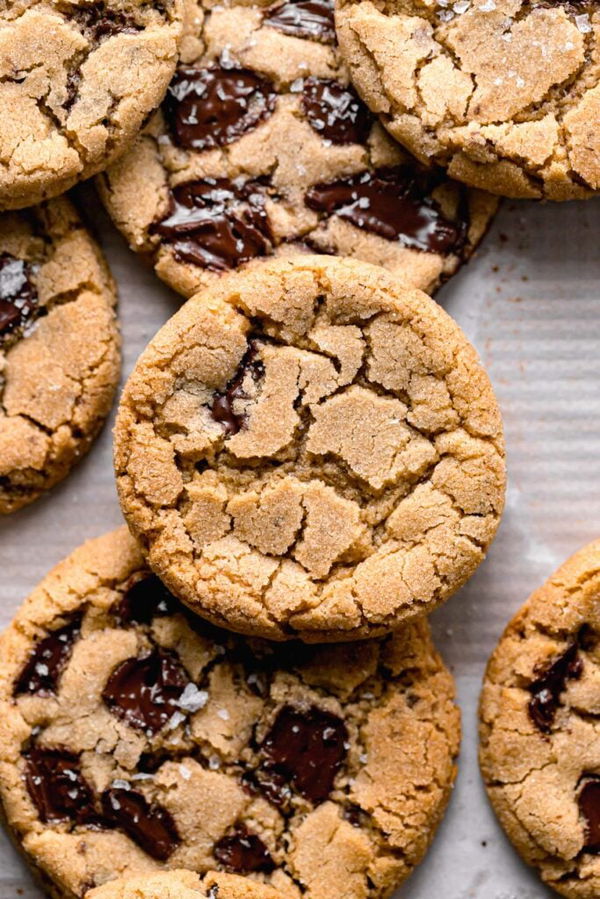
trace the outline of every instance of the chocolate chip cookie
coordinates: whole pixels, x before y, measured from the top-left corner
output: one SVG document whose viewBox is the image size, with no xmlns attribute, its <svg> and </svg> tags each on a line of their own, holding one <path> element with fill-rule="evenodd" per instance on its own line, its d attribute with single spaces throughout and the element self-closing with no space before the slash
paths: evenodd
<svg viewBox="0 0 600 899">
<path fill-rule="evenodd" d="M 151 258 L 159 276 L 187 297 L 213 281 L 223 272 L 269 255 L 288 256 L 308 251 L 350 256 L 383 265 L 422 289 L 432 290 L 453 273 L 479 242 L 497 205 L 490 195 L 464 189 L 440 172 L 426 171 L 389 139 L 351 87 L 335 41 L 332 0 L 279 0 L 271 5 L 232 0 L 194 4 L 191 0 L 180 64 L 163 105 L 130 152 L 99 179 L 100 190 L 109 211 L 133 249 Z"/>
<path fill-rule="evenodd" d="M 600 12 L 594 0 L 577 0 L 573 3 L 538 0 L 433 0 L 421 3 L 403 0 L 391 3 L 368 0 L 338 0 L 336 19 L 341 49 L 359 93 L 392 135 L 423 161 L 446 167 L 448 174 L 468 184 L 508 197 L 560 200 L 585 197 L 600 188 Z"/>
<path fill-rule="evenodd" d="M 187 612 L 145 568 L 136 543 L 123 528 L 78 549 L 49 575 L 31 595 L 0 642 L 0 793 L 9 827 L 55 897 L 79 897 L 113 879 L 183 868 L 203 874 L 216 869 L 248 876 L 278 889 L 291 899 L 371 899 L 388 896 L 421 859 L 444 810 L 454 779 L 460 727 L 452 680 L 433 647 L 427 624 L 421 620 L 391 637 L 350 645 L 312 647 L 244 639 L 211 626 Z"/>
<path fill-rule="evenodd" d="M 596 541 L 573 556 L 533 594 L 509 624 L 488 665 L 481 702 L 481 767 L 489 796 L 504 829 L 524 859 L 538 869 L 543 880 L 563 895 L 575 899 L 595 899 L 600 893 L 600 583 L 600 542 Z"/>
<path fill-rule="evenodd" d="M 236 875 L 219 872 L 210 872 L 202 878 L 190 871 L 175 870 L 112 881 L 87 893 L 85 899 L 202 899 L 279 899 L 283 899 L 283 894 L 263 883 Z"/>
<path fill-rule="evenodd" d="M 160 104 L 175 68 L 182 27 L 182 0 L 111 0 L 56 2 L 52 0 L 21 0 L 2 4 L 0 20 L 0 209 L 22 208 L 61 194 L 76 182 L 99 172 L 130 145 L 150 113 Z"/>
<path fill-rule="evenodd" d="M 450 596 L 479 565 L 496 530 L 503 505 L 505 477 L 501 420 L 493 391 L 471 345 L 451 318 L 427 295 L 404 286 L 378 266 L 324 256 L 306 256 L 270 262 L 223 279 L 191 300 L 166 324 L 143 353 L 123 393 L 115 433 L 115 472 L 124 515 L 145 549 L 150 566 L 186 604 L 213 622 L 243 633 L 283 640 L 298 636 L 308 641 L 346 640 L 383 634 L 408 619 L 425 614 Z"/>
<path fill-rule="evenodd" d="M 116 291 L 105 261 L 71 203 L 64 197 L 25 211 L 0 214 L 0 513 L 9 513 L 29 503 L 64 477 L 90 446 L 109 411 L 120 372 L 119 339 L 115 313 Z"/>
</svg>

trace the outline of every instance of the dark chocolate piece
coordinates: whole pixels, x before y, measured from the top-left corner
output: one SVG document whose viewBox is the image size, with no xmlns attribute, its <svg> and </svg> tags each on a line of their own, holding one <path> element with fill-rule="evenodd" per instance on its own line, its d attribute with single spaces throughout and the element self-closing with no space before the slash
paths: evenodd
<svg viewBox="0 0 600 899">
<path fill-rule="evenodd" d="M 165 113 L 175 141 L 180 147 L 199 150 L 225 146 L 233 142 L 265 120 L 274 110 L 277 95 L 273 86 L 267 79 L 248 69 L 219 66 L 201 69 L 187 66 L 180 66 L 170 84 L 164 106 Z"/>
<path fill-rule="evenodd" d="M 288 0 L 273 7 L 266 13 L 265 22 L 272 27 L 286 34 L 317 41 L 328 44 L 335 44 L 336 40 L 334 17 L 333 0 Z"/>
<path fill-rule="evenodd" d="M 363 173 L 333 182 L 318 184 L 309 189 L 305 198 L 307 205 L 313 210 L 339 216 L 359 228 L 411 248 L 444 255 L 461 252 L 466 238 L 468 214 L 461 207 L 459 220 L 455 223 L 447 219 L 430 195 L 438 182 L 437 176 L 422 172 L 415 167 L 406 166 Z"/>
<path fill-rule="evenodd" d="M 303 110 L 312 128 L 323 138 L 336 144 L 364 143 L 369 135 L 373 119 L 371 113 L 358 97 L 353 88 L 342 85 L 339 81 L 311 77 L 304 80 L 302 99 Z"/>
<path fill-rule="evenodd" d="M 216 395 L 211 407 L 212 417 L 222 425 L 227 436 L 236 434 L 245 425 L 245 416 L 234 412 L 234 400 L 246 398 L 244 386 L 247 377 L 250 376 L 255 383 L 264 375 L 264 367 L 261 361 L 257 357 L 259 344 L 255 341 L 251 341 L 249 347 L 241 361 L 235 374 L 224 392 Z"/>
<path fill-rule="evenodd" d="M 175 187 L 171 195 L 170 207 L 164 219 L 154 225 L 152 229 L 172 245 L 177 259 L 217 272 L 232 269 L 256 257 L 268 254 L 271 249 L 271 234 L 265 207 L 264 186 L 253 182 L 240 183 L 222 179 L 205 179 Z"/>
<path fill-rule="evenodd" d="M 579 653 L 579 644 L 576 640 L 568 647 L 566 651 L 545 669 L 539 673 L 538 677 L 530 684 L 529 689 L 532 695 L 528 705 L 529 716 L 538 729 L 546 733 L 550 733 L 559 704 L 561 693 L 565 690 L 567 679 L 577 679 L 582 675 L 583 663 Z"/>
<path fill-rule="evenodd" d="M 335 777 L 343 762 L 347 751 L 348 732 L 344 722 L 334 714 L 313 706 L 305 711 L 285 705 L 280 711 L 262 744 L 262 753 L 265 760 L 257 773 L 260 784 L 265 784 L 265 776 L 270 777 L 269 790 L 270 798 L 278 794 L 277 778 L 287 781 L 302 796 L 314 804 L 322 803 L 329 795 L 333 787 Z"/>
<path fill-rule="evenodd" d="M 150 805 L 143 795 L 132 790 L 113 787 L 102 794 L 102 812 L 108 824 L 121 830 L 151 857 L 159 861 L 167 861 L 181 841 L 173 818 L 166 809 L 158 805 Z"/>
<path fill-rule="evenodd" d="M 33 272 L 32 266 L 27 262 L 4 252 L 0 257 L 0 337 L 8 334 L 18 327 L 24 326 L 32 316 L 38 305 L 38 298 L 37 291 L 31 280 Z"/>
<path fill-rule="evenodd" d="M 579 794 L 578 799 L 579 810 L 586 823 L 586 829 L 584 850 L 589 852 L 596 853 L 600 853 L 600 777 L 596 775 L 586 775 L 587 779 L 582 788 Z"/>
<path fill-rule="evenodd" d="M 102 694 L 104 701 L 111 712 L 124 720 L 133 727 L 152 735 L 162 729 L 176 712 L 181 711 L 178 702 L 189 680 L 178 660 L 163 650 L 157 649 L 145 657 L 128 659 L 118 665 L 110 676 Z"/>
<path fill-rule="evenodd" d="M 115 612 L 121 623 L 128 624 L 149 625 L 156 616 L 175 614 L 179 611 L 178 602 L 156 575 L 145 575 L 140 578 L 136 578 L 126 592 L 116 607 Z"/>
<path fill-rule="evenodd" d="M 256 835 L 250 832 L 245 825 L 238 824 L 231 833 L 223 837 L 214 847 L 214 855 L 218 862 L 229 871 L 240 873 L 248 873 L 258 871 L 268 872 L 274 869 L 273 861 L 263 841 Z"/>
<path fill-rule="evenodd" d="M 43 823 L 63 821 L 73 821 L 78 824 L 92 824 L 98 822 L 94 806 L 94 797 L 91 789 L 81 773 L 79 757 L 63 749 L 48 749 L 35 745 L 24 754 L 26 763 L 25 779 L 28 791 Z"/>
<path fill-rule="evenodd" d="M 77 619 L 51 633 L 36 644 L 14 687 L 14 695 L 29 694 L 50 694 L 55 692 L 59 678 L 72 653 L 73 645 L 80 633 L 81 621 L 79 617 Z"/>
</svg>

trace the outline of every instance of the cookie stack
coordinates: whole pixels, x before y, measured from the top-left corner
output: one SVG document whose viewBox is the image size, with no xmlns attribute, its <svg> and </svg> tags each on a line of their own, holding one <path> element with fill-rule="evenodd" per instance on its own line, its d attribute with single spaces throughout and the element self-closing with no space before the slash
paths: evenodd
<svg viewBox="0 0 600 899">
<path fill-rule="evenodd" d="M 489 379 L 461 329 L 429 296 L 474 252 L 496 210 L 496 194 L 566 199 L 597 188 L 594 121 L 596 56 L 590 46 L 595 12 L 520 0 L 389 5 L 353 0 L 299 0 L 252 2 L 22 0 L 0 13 L 3 166 L 0 180 L 0 335 L 4 377 L 0 433 L 0 512 L 16 511 L 61 479 L 91 443 L 108 413 L 120 370 L 114 284 L 99 250 L 63 191 L 93 174 L 107 211 L 129 243 L 186 302 L 147 345 L 122 392 L 114 435 L 114 468 L 125 527 L 81 546 L 41 581 L 0 640 L 0 796 L 8 828 L 51 897 L 87 899 L 377 899 L 389 896 L 422 859 L 444 812 L 455 777 L 460 731 L 453 681 L 433 646 L 426 616 L 459 590 L 483 560 L 503 514 L 505 474 L 501 418 Z M 551 732 L 565 685 L 580 678 L 580 653 L 589 652 L 586 623 L 539 623 L 537 615 L 512 631 L 532 630 L 537 682 L 527 687 L 529 723 L 514 719 L 513 632 L 491 668 L 484 706 L 484 766 L 491 794 L 509 830 L 522 796 L 524 753 L 505 759 L 506 730 Z M 514 837 L 556 883 L 591 870 L 545 848 L 534 822 Z M 576 833 L 591 853 L 600 841 L 590 799 L 598 774 L 586 765 L 578 802 L 589 828 Z M 561 653 L 541 675 L 537 651 L 551 629 Z M 551 794 L 554 758 L 535 751 L 528 771 L 543 767 Z M 510 683 L 506 728 L 495 722 Z M 560 789 L 580 789 L 573 771 Z"/>
</svg>

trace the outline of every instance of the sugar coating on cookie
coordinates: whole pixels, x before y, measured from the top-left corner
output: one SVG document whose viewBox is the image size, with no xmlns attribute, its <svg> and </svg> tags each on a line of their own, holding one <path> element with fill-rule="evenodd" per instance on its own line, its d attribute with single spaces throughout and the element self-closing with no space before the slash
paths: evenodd
<svg viewBox="0 0 600 899">
<path fill-rule="evenodd" d="M 134 249 L 151 257 L 158 275 L 187 297 L 225 272 L 269 255 L 287 256 L 309 251 L 350 256 L 385 266 L 423 290 L 433 290 L 469 256 L 485 232 L 497 205 L 494 197 L 450 181 L 442 171 L 426 171 L 388 136 L 353 90 L 338 51 L 333 24 L 333 0 L 284 0 L 269 4 L 230 0 L 201 3 L 188 2 L 181 61 L 162 107 L 129 152 L 97 180 L 110 214 Z"/>
<path fill-rule="evenodd" d="M 295 899 L 340 896 L 364 899 L 388 896 L 420 861 L 441 818 L 453 784 L 460 729 L 452 679 L 436 653 L 425 620 L 408 626 L 396 635 L 350 645 L 279 644 L 243 638 L 215 628 L 186 611 L 145 567 L 136 543 L 124 527 L 79 548 L 40 583 L 0 641 L 0 794 L 9 828 L 54 896 L 80 897 L 111 880 L 183 868 L 203 874 L 216 870 L 249 876 Z"/>
<path fill-rule="evenodd" d="M 17 0 L 2 5 L 0 20 L 0 210 L 26 207 L 64 192 L 76 182 L 97 173 L 129 146 L 148 116 L 161 101 L 175 67 L 182 28 L 182 0 L 98 0 L 90 3 L 83 0 L 61 3 L 50 0 Z"/>
<path fill-rule="evenodd" d="M 377 3 L 370 0 L 337 0 L 336 22 L 341 49 L 359 93 L 394 137 L 422 160 L 446 166 L 448 174 L 468 184 L 505 196 L 562 200 L 588 196 L 600 188 L 600 13 L 596 2 L 585 0 L 570 3 L 539 0 L 485 0 L 481 2 L 434 0 L 417 4 L 404 0 Z"/>
<path fill-rule="evenodd" d="M 190 871 L 174 870 L 111 881 L 86 893 L 85 899 L 200 899 L 204 897 L 208 899 L 284 899 L 284 895 L 262 882 L 258 882 L 246 877 L 220 872 L 210 872 L 202 877 Z"/>
<path fill-rule="evenodd" d="M 539 870 L 543 880 L 563 895 L 575 899 L 592 899 L 600 894 L 600 629 L 600 542 L 594 542 L 575 554 L 533 594 L 509 624 L 488 665 L 481 701 L 480 748 L 481 768 L 491 802 L 507 834 L 525 860 Z"/>
<path fill-rule="evenodd" d="M 109 411 L 120 372 L 119 338 L 115 314 L 116 290 L 104 259 L 71 203 L 62 197 L 26 211 L 0 214 L 0 513 L 9 513 L 29 503 L 64 477 L 89 447 Z"/>
<path fill-rule="evenodd" d="M 407 619 L 424 614 L 449 597 L 479 565 L 496 530 L 503 503 L 505 477 L 501 419 L 491 386 L 472 348 L 456 324 L 426 294 L 404 287 L 380 268 L 348 260 L 312 256 L 277 262 L 235 275 L 191 299 L 157 335 L 140 358 L 123 394 L 115 432 L 115 469 L 123 513 L 145 548 L 150 565 L 178 596 L 207 619 L 245 633 L 277 639 L 346 640 L 383 633 Z"/>
</svg>

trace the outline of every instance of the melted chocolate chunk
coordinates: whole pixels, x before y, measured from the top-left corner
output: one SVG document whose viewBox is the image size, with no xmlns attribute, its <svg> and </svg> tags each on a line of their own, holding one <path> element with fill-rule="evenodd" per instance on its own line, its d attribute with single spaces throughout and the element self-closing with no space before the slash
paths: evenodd
<svg viewBox="0 0 600 899">
<path fill-rule="evenodd" d="M 133 17 L 123 12 L 108 8 L 102 4 L 78 9 L 75 15 L 80 25 L 89 31 L 92 40 L 98 42 L 107 37 L 111 37 L 121 33 L 136 33 L 140 28 Z"/>
<path fill-rule="evenodd" d="M 181 66 L 177 71 L 169 87 L 164 106 L 166 116 L 177 144 L 184 148 L 201 150 L 228 145 L 255 127 L 273 112 L 276 100 L 276 93 L 271 82 L 251 70 L 218 66 L 203 69 Z"/>
<path fill-rule="evenodd" d="M 29 694 L 50 694 L 55 692 L 59 678 L 72 653 L 73 645 L 79 635 L 81 622 L 77 619 L 50 634 L 36 644 L 14 687 L 14 695 Z"/>
<path fill-rule="evenodd" d="M 214 847 L 214 855 L 218 862 L 229 871 L 240 873 L 248 873 L 258 871 L 263 871 L 267 872 L 273 870 L 274 864 L 266 846 L 258 836 L 250 832 L 245 826 L 240 824 L 235 827 L 232 833 L 223 837 Z"/>
<path fill-rule="evenodd" d="M 304 112 L 312 128 L 323 138 L 336 144 L 364 143 L 369 135 L 373 117 L 351 87 L 345 87 L 338 81 L 311 77 L 304 80 L 302 102 Z"/>
<path fill-rule="evenodd" d="M 364 173 L 329 183 L 318 184 L 309 189 L 305 197 L 308 208 L 345 219 L 357 227 L 408 247 L 444 255 L 460 252 L 465 240 L 467 228 L 467 215 L 461 215 L 459 221 L 453 222 L 444 217 L 438 205 L 430 194 L 438 182 L 436 177 L 412 167 L 398 167 Z"/>
<path fill-rule="evenodd" d="M 109 709 L 133 727 L 152 735 L 162 729 L 176 712 L 180 710 L 178 703 L 182 693 L 189 680 L 179 662 L 162 650 L 156 650 L 146 657 L 128 659 L 117 666 L 110 676 L 103 692 L 103 699 Z"/>
<path fill-rule="evenodd" d="M 103 814 L 108 824 L 121 830 L 151 857 L 159 861 L 167 861 L 181 841 L 173 818 L 167 810 L 158 805 L 150 805 L 142 794 L 123 788 L 111 788 L 103 793 L 101 802 Z"/>
<path fill-rule="evenodd" d="M 258 345 L 257 341 L 251 341 L 249 347 L 241 361 L 236 373 L 224 392 L 216 395 L 211 406 L 211 413 L 214 419 L 222 425 L 227 436 L 236 434 L 245 425 L 245 415 L 236 413 L 234 409 L 234 400 L 247 398 L 244 386 L 247 376 L 251 377 L 256 384 L 264 374 L 264 367 L 260 359 L 256 359 L 258 352 Z"/>
<path fill-rule="evenodd" d="M 156 575 L 147 575 L 134 581 L 117 605 L 115 611 L 120 622 L 127 625 L 131 624 L 146 625 L 150 624 L 155 617 L 176 614 L 179 610 L 178 604 L 175 598 Z"/>
<path fill-rule="evenodd" d="M 348 734 L 345 724 L 340 718 L 315 706 L 304 712 L 285 705 L 278 714 L 272 727 L 262 743 L 262 752 L 266 760 L 262 765 L 258 776 L 261 786 L 270 777 L 270 799 L 277 795 L 277 778 L 286 781 L 299 793 L 314 804 L 322 803 L 331 792 L 335 777 L 346 755 Z"/>
<path fill-rule="evenodd" d="M 26 324 L 37 307 L 38 301 L 37 291 L 31 280 L 33 270 L 30 264 L 9 254 L 0 254 L 0 337 L 1 337 Z"/>
<path fill-rule="evenodd" d="M 529 687 L 532 697 L 529 702 L 528 707 L 529 716 L 538 729 L 546 733 L 550 733 L 559 704 L 561 693 L 565 690 L 567 679 L 577 679 L 582 675 L 583 663 L 579 655 L 579 644 L 577 640 L 571 644 L 563 654 L 547 667 Z"/>
<path fill-rule="evenodd" d="M 286 34 L 299 37 L 306 38 L 333 45 L 336 41 L 334 19 L 333 0 L 285 0 L 287 1 L 272 8 L 266 13 L 265 20 L 266 24 Z"/>
<path fill-rule="evenodd" d="M 93 824 L 99 822 L 94 807 L 94 799 L 92 791 L 81 773 L 79 758 L 66 750 L 58 749 L 45 749 L 35 745 L 24 756 L 26 763 L 25 779 L 28 791 L 43 823 L 62 821 L 73 821 L 78 824 Z"/>
<path fill-rule="evenodd" d="M 578 799 L 579 810 L 586 823 L 586 830 L 584 850 L 589 852 L 600 853 L 600 777 L 596 775 L 587 775 L 587 779 L 579 794 Z"/>
<path fill-rule="evenodd" d="M 166 217 L 151 228 L 173 246 L 176 258 L 216 272 L 232 269 L 256 257 L 270 253 L 272 238 L 264 203 L 264 187 L 256 182 L 237 183 L 224 179 L 205 179 L 176 187 L 171 194 L 171 203 Z"/>
</svg>

